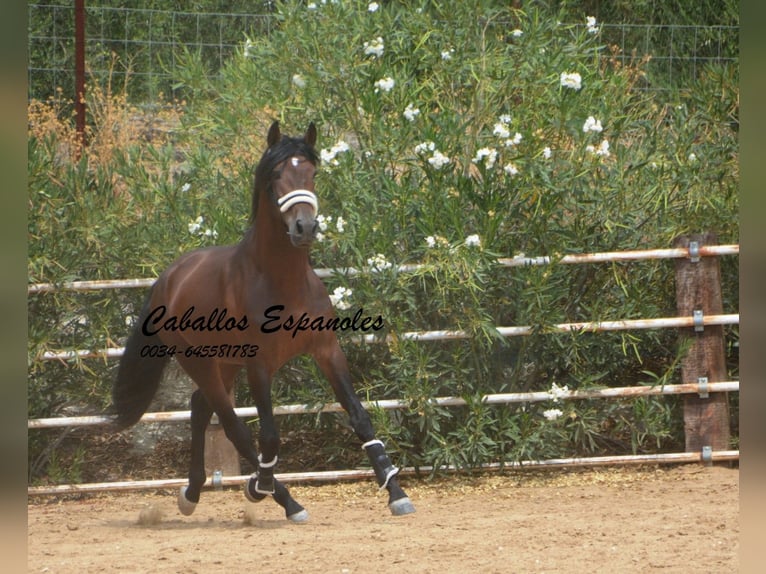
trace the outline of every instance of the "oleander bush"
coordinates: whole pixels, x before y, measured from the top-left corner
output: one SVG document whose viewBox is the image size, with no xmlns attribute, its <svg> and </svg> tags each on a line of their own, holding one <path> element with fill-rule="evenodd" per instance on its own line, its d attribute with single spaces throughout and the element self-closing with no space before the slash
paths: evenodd
<svg viewBox="0 0 766 574">
<path fill-rule="evenodd" d="M 339 270 L 326 281 L 341 315 L 382 315 L 388 340 L 359 344 L 349 332 L 341 335 L 363 399 L 405 399 L 410 408 L 396 411 L 372 410 L 381 435 L 402 465 L 475 467 L 485 462 L 671 450 L 683 443 L 679 402 L 671 397 L 576 402 L 559 400 L 558 390 L 679 382 L 677 333 L 662 330 L 555 334 L 549 328 L 556 323 L 674 316 L 676 311 L 672 261 L 574 265 L 556 264 L 564 254 L 667 247 L 677 235 L 714 230 L 722 243 L 738 243 L 738 75 L 734 66 L 707 66 L 696 83 L 666 94 L 636 88 L 645 73 L 645 60 L 624 61 L 602 40 L 598 21 L 562 23 L 561 14 L 531 4 L 523 11 L 485 1 L 437 3 L 402 0 L 394 3 L 342 2 L 276 3 L 272 33 L 244 38 L 241 50 L 214 76 L 194 51 L 178 54 L 184 63 L 175 88 L 184 101 L 134 108 L 113 86 L 89 91 L 91 146 L 80 149 L 60 99 L 31 105 L 29 161 L 29 283 L 154 276 L 182 252 L 204 245 L 236 243 L 247 226 L 253 167 L 264 147 L 268 123 L 279 118 L 286 133 L 301 133 L 311 120 L 319 126 L 322 163 L 317 183 L 323 231 L 312 252 L 315 265 Z M 43 351 L 121 346 L 144 293 L 142 289 L 30 295 L 30 416 L 51 416 L 85 406 L 97 412 L 106 407 L 115 361 L 81 358 L 76 364 L 35 360 Z M 276 403 L 325 403 L 335 398 L 311 361 L 299 358 L 281 373 L 275 385 Z M 362 463 L 340 414 L 284 418 L 282 433 L 307 427 L 338 435 L 325 446 L 327 458 Z M 481 401 L 485 394 L 521 391 L 548 391 L 549 401 L 496 406 Z M 737 258 L 723 258 L 722 264 L 726 313 L 738 310 Z M 403 333 L 443 329 L 464 331 L 466 338 L 412 342 Z M 551 265 L 506 267 L 497 258 L 550 256 Z M 531 325 L 531 337 L 502 337 L 495 326 Z M 466 399 L 465 407 L 438 407 L 432 398 L 455 395 Z M 367 271 L 352 276 L 349 266 Z M 413 271 L 398 266 L 418 263 Z"/>
</svg>

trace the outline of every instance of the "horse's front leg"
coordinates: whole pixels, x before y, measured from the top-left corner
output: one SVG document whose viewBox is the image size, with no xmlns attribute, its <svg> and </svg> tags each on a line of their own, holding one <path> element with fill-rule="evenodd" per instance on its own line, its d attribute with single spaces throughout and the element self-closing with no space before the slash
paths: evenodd
<svg viewBox="0 0 766 574">
<path fill-rule="evenodd" d="M 401 487 L 397 477 L 399 469 L 393 465 L 386 452 L 383 442 L 376 438 L 369 413 L 364 409 L 354 389 L 345 356 L 336 341 L 329 353 L 316 355 L 315 358 L 320 368 L 330 382 L 338 400 L 349 416 L 352 427 L 361 441 L 374 470 L 379 487 L 387 489 L 389 493 L 389 508 L 394 515 L 405 515 L 415 511 L 414 506 Z"/>
</svg>

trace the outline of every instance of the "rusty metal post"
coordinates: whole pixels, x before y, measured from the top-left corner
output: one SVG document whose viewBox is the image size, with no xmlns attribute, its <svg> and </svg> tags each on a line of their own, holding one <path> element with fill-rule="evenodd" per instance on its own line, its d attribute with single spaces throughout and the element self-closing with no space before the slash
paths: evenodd
<svg viewBox="0 0 766 574">
<path fill-rule="evenodd" d="M 75 100 L 74 102 L 76 114 L 76 131 L 80 145 L 84 148 L 87 144 L 85 128 L 86 123 L 85 88 L 85 13 L 84 0 L 75 0 Z"/>
<path fill-rule="evenodd" d="M 690 258 L 676 260 L 675 270 L 678 316 L 695 316 L 695 327 L 680 329 L 680 342 L 682 346 L 689 345 L 689 349 L 681 362 L 683 382 L 703 384 L 727 380 L 723 326 L 700 326 L 704 316 L 721 314 L 723 310 L 720 269 L 718 257 L 699 257 L 698 252 L 700 247 L 717 243 L 717 236 L 713 233 L 704 233 L 675 238 L 673 247 L 690 248 Z M 701 393 L 697 395 L 685 395 L 684 400 L 685 451 L 702 453 L 704 461 L 706 452 L 730 449 L 730 426 L 728 400 L 728 393 Z"/>
</svg>

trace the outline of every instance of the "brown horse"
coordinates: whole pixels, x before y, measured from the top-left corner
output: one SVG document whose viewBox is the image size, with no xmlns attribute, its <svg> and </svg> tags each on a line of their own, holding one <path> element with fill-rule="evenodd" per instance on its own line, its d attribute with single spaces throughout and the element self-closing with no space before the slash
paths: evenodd
<svg viewBox="0 0 766 574">
<path fill-rule="evenodd" d="M 157 391 L 164 366 L 174 356 L 198 387 L 191 395 L 191 461 L 188 485 L 179 492 L 178 507 L 186 516 L 193 512 L 206 479 L 204 467 L 204 432 L 214 412 L 239 453 L 257 469 L 244 486 L 248 500 L 259 501 L 269 494 L 284 508 L 288 519 L 301 522 L 309 516 L 274 476 L 279 450 L 279 438 L 272 411 L 271 378 L 289 359 L 305 353 L 312 356 L 331 384 L 371 462 L 379 485 L 389 491 L 389 508 L 394 515 L 413 513 L 415 509 L 397 481 L 398 470 L 390 461 L 381 442 L 375 438 L 371 420 L 354 391 L 348 365 L 333 328 L 313 327 L 338 325 L 326 287 L 310 267 L 309 248 L 316 234 L 318 201 L 313 188 L 318 159 L 315 148 L 316 130 L 312 122 L 302 138 L 283 136 L 276 121 L 268 132 L 266 149 L 256 169 L 252 203 L 251 226 L 237 245 L 205 248 L 183 255 L 162 273 L 152 287 L 135 328 L 127 341 L 112 394 L 117 428 L 125 428 L 139 421 Z M 246 368 L 248 383 L 259 415 L 259 455 L 247 425 L 237 417 L 229 397 L 238 370 Z"/>
</svg>

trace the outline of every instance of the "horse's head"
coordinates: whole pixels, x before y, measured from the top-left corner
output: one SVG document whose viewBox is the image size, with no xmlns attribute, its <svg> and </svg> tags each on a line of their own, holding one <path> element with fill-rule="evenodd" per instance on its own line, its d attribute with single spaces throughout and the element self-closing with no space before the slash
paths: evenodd
<svg viewBox="0 0 766 574">
<path fill-rule="evenodd" d="M 270 166 L 269 185 L 273 202 L 272 209 L 276 210 L 285 225 L 292 244 L 297 247 L 308 247 L 313 241 L 317 233 L 318 225 L 316 218 L 318 210 L 318 202 L 314 190 L 314 179 L 316 172 L 317 155 L 314 148 L 317 134 L 315 126 L 311 122 L 303 138 L 292 138 L 281 134 L 278 121 L 274 121 L 267 135 L 268 149 L 264 156 Z"/>
</svg>

